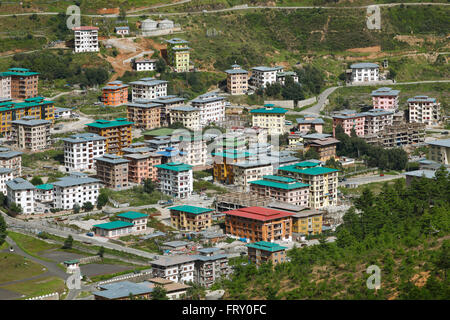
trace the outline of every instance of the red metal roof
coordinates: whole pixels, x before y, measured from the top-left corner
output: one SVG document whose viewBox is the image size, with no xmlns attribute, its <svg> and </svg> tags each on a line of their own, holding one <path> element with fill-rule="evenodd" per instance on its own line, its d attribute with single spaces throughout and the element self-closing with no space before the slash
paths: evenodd
<svg viewBox="0 0 450 320">
<path fill-rule="evenodd" d="M 253 219 L 261 221 L 267 221 L 285 217 L 292 216 L 294 213 L 279 210 L 271 209 L 260 207 L 246 207 L 248 208 L 243 208 L 224 212 L 225 214 L 230 215 L 237 216 L 250 219 Z"/>
<path fill-rule="evenodd" d="M 81 27 L 76 27 L 72 29 L 75 31 L 79 31 L 92 30 L 96 30 L 100 29 L 98 27 L 86 26 L 79 26 Z"/>
</svg>

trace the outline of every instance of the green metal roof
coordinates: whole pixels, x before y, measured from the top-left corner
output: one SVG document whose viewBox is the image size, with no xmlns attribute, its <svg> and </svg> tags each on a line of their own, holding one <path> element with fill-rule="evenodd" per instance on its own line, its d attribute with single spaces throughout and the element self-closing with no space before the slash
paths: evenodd
<svg viewBox="0 0 450 320">
<path fill-rule="evenodd" d="M 132 223 L 121 221 L 114 221 L 112 222 L 94 225 L 93 227 L 97 227 L 97 228 L 109 230 L 122 228 L 127 227 L 131 227 L 135 225 Z"/>
<path fill-rule="evenodd" d="M 314 167 L 318 166 L 318 163 L 306 161 L 302 161 L 304 162 L 300 162 L 294 165 L 298 166 L 296 167 Z"/>
<path fill-rule="evenodd" d="M 2 102 L 0 104 L 0 111 L 7 111 L 16 109 L 20 109 L 30 107 L 32 107 L 44 105 L 54 104 L 54 102 L 53 101 L 39 100 L 34 100 L 36 101 L 22 102 L 14 102 L 10 101 Z"/>
<path fill-rule="evenodd" d="M 310 175 L 316 175 L 329 173 L 338 171 L 340 170 L 324 167 L 316 167 L 304 169 L 300 168 L 297 165 L 299 164 L 293 164 L 295 165 L 284 166 L 279 168 L 279 171 L 285 171 Z"/>
<path fill-rule="evenodd" d="M 196 214 L 200 214 L 209 212 L 214 211 L 213 209 L 200 207 L 193 206 L 187 205 L 181 205 L 179 206 L 171 207 L 168 209 L 173 210 L 179 211 Z"/>
<path fill-rule="evenodd" d="M 287 249 L 287 247 L 282 246 L 278 244 L 265 241 L 261 241 L 254 243 L 246 244 L 247 247 L 267 251 L 274 252 L 281 251 Z"/>
<path fill-rule="evenodd" d="M 288 183 L 292 182 L 296 182 L 298 180 L 291 178 L 285 177 L 274 175 L 265 175 L 264 174 L 263 179 L 267 179 L 276 181 Z"/>
<path fill-rule="evenodd" d="M 115 120 L 96 120 L 95 122 L 87 124 L 85 125 L 88 126 L 98 128 L 106 128 L 119 126 L 126 125 L 133 125 L 134 123 L 135 122 L 126 121 L 126 119 L 124 118 L 119 118 Z"/>
<path fill-rule="evenodd" d="M 148 215 L 143 213 L 131 211 L 123 213 L 117 215 L 117 217 L 121 217 L 129 219 L 137 219 L 144 218 L 148 217 Z"/>
<path fill-rule="evenodd" d="M 35 186 L 37 189 L 46 190 L 51 190 L 53 189 L 53 185 L 51 184 L 43 184 Z"/>
<path fill-rule="evenodd" d="M 252 113 L 261 113 L 278 114 L 283 114 L 289 111 L 283 108 L 260 108 L 258 109 L 254 109 L 249 112 Z"/>
<path fill-rule="evenodd" d="M 310 185 L 299 182 L 289 183 L 278 182 L 266 180 L 258 180 L 254 181 L 249 181 L 250 184 L 260 185 L 270 187 L 288 190 L 296 189 L 301 188 L 307 187 Z"/>
<path fill-rule="evenodd" d="M 180 172 L 181 171 L 186 171 L 191 170 L 193 166 L 187 164 L 181 163 L 173 163 L 173 162 L 171 163 L 163 164 L 159 165 L 155 165 L 156 168 L 159 168 L 174 171 Z"/>
</svg>

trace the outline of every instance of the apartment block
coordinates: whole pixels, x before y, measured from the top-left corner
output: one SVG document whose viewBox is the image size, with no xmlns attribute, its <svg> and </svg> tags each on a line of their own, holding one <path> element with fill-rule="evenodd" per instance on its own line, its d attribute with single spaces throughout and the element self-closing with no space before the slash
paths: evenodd
<svg viewBox="0 0 450 320">
<path fill-rule="evenodd" d="M 189 72 L 191 68 L 190 67 L 190 49 L 187 45 L 188 41 L 178 38 L 174 38 L 169 40 L 166 40 L 167 44 L 167 54 L 168 62 L 173 68 L 174 72 Z"/>
<path fill-rule="evenodd" d="M 428 156 L 429 160 L 435 161 L 443 165 L 450 165 L 450 139 L 438 139 L 428 142 L 427 143 L 427 144 L 429 148 L 429 154 Z"/>
<path fill-rule="evenodd" d="M 190 106 L 179 106 L 177 107 L 173 107 L 169 110 L 169 114 L 170 124 L 180 123 L 186 128 L 195 131 L 201 130 L 200 109 Z"/>
<path fill-rule="evenodd" d="M 308 139 L 304 135 L 304 151 L 306 152 L 311 149 L 317 152 L 319 156 L 318 160 L 325 162 L 326 161 L 332 158 L 336 158 L 336 147 L 339 142 L 340 141 L 336 139 L 331 137 L 324 138 Z"/>
<path fill-rule="evenodd" d="M 120 190 L 129 186 L 128 179 L 128 166 L 129 160 L 120 157 L 116 155 L 108 154 L 104 154 L 103 156 L 95 159 L 96 173 L 96 177 L 104 183 L 105 187 L 117 190 Z"/>
<path fill-rule="evenodd" d="M 152 270 L 153 276 L 174 281 L 179 283 L 194 282 L 195 265 L 196 257 L 192 256 L 184 255 L 176 255 L 178 256 L 166 257 L 161 257 L 160 259 L 154 260 L 150 262 Z"/>
<path fill-rule="evenodd" d="M 252 70 L 250 81 L 253 86 L 260 88 L 265 88 L 268 84 L 272 84 L 276 82 L 277 80 L 277 73 L 279 72 L 283 72 L 284 68 L 280 66 L 273 67 L 259 66 L 257 67 L 253 67 Z"/>
<path fill-rule="evenodd" d="M 79 27 L 73 28 L 75 40 L 74 41 L 74 49 L 75 53 L 88 52 L 99 52 L 98 37 L 98 27 L 86 26 Z"/>
<path fill-rule="evenodd" d="M 67 172 L 90 170 L 95 169 L 95 158 L 102 157 L 105 153 L 105 144 L 106 138 L 94 133 L 84 133 L 73 135 L 67 138 L 63 138 L 64 146 L 64 165 Z"/>
<path fill-rule="evenodd" d="M 172 162 L 164 164 L 154 166 L 158 168 L 158 172 L 159 188 L 161 192 L 167 195 L 177 198 L 187 198 L 192 194 L 193 190 L 193 175 L 192 166 L 182 163 L 177 163 Z"/>
<path fill-rule="evenodd" d="M 246 244 L 248 252 L 248 256 L 249 262 L 259 266 L 264 263 L 272 263 L 272 265 L 276 265 L 280 263 L 287 262 L 286 249 L 288 248 L 278 244 L 265 241 L 258 241 L 258 242 Z"/>
<path fill-rule="evenodd" d="M 88 128 L 88 132 L 94 133 L 106 138 L 105 145 L 106 153 L 122 155 L 122 148 L 128 147 L 132 142 L 132 126 L 134 123 L 129 121 L 125 118 L 118 118 L 115 120 L 97 120 L 94 122 L 86 125 Z"/>
<path fill-rule="evenodd" d="M 128 178 L 130 182 L 141 184 L 144 180 L 149 179 L 156 182 L 158 178 L 156 165 L 160 165 L 161 163 L 162 155 L 156 153 L 153 149 L 146 147 L 138 147 L 134 148 L 123 148 L 124 153 L 123 157 L 129 161 L 128 166 Z"/>
<path fill-rule="evenodd" d="M 423 143 L 425 140 L 425 124 L 421 123 L 400 123 L 383 127 L 383 130 L 371 135 L 366 135 L 363 137 L 367 143 L 381 146 L 385 148 L 390 148 Z"/>
<path fill-rule="evenodd" d="M 323 221 L 323 212 L 318 210 L 304 210 L 297 213 L 292 216 L 293 220 L 293 233 L 305 236 L 312 235 L 317 235 L 322 233 Z"/>
<path fill-rule="evenodd" d="M 372 82 L 379 81 L 379 65 L 374 63 L 355 63 L 357 64 L 353 64 L 350 66 L 351 72 L 351 82 L 354 83 Z"/>
<path fill-rule="evenodd" d="M 296 120 L 298 125 L 297 126 L 298 131 L 302 133 L 307 133 L 313 130 L 317 132 L 318 133 L 322 133 L 323 131 L 323 127 L 325 123 L 323 119 L 310 115 L 306 115 L 302 118 L 297 118 Z"/>
<path fill-rule="evenodd" d="M 309 207 L 316 209 L 321 209 L 328 206 L 337 205 L 338 170 L 330 168 L 317 166 L 313 167 L 305 166 L 305 162 L 301 162 L 294 165 L 280 167 L 278 173 L 279 175 L 293 178 L 301 182 L 309 185 Z"/>
<path fill-rule="evenodd" d="M 364 135 L 368 135 L 375 134 L 381 131 L 385 131 L 385 128 L 393 124 L 394 112 L 390 111 L 386 111 L 382 109 L 373 109 L 363 113 L 365 119 L 364 126 Z"/>
<path fill-rule="evenodd" d="M 13 170 L 8 168 L 0 167 L 0 192 L 4 194 L 6 197 L 7 193 L 6 182 L 14 179 L 13 174 Z"/>
<path fill-rule="evenodd" d="M 388 87 L 383 87 L 376 90 L 372 91 L 371 96 L 372 96 L 373 106 L 374 109 L 382 109 L 388 111 L 395 111 L 398 109 L 399 101 L 399 96 L 400 90 L 393 90 Z"/>
<path fill-rule="evenodd" d="M 161 126 L 168 126 L 170 122 L 169 115 L 169 110 L 173 107 L 181 106 L 185 104 L 186 99 L 184 98 L 179 97 L 175 95 L 169 95 L 165 96 L 162 96 L 154 99 L 150 99 L 149 103 L 161 104 L 161 111 L 160 120 Z"/>
<path fill-rule="evenodd" d="M 17 178 L 21 176 L 21 170 L 22 156 L 23 152 L 15 151 L 12 150 L 6 147 L 0 147 L 0 167 L 5 168 L 13 170 L 12 171 L 13 178 Z"/>
<path fill-rule="evenodd" d="M 440 104 L 435 98 L 431 98 L 427 96 L 416 96 L 407 100 L 409 111 L 409 123 L 424 123 L 425 125 L 434 126 L 439 125 L 442 119 Z"/>
<path fill-rule="evenodd" d="M 201 135 L 197 136 L 193 135 L 187 139 L 183 136 L 179 136 L 178 138 L 180 142 L 178 146 L 179 150 L 185 154 L 182 158 L 184 163 L 194 166 L 194 167 L 199 166 L 205 166 L 207 163 L 207 146 L 206 142 Z"/>
<path fill-rule="evenodd" d="M 220 96 L 216 93 L 207 93 L 202 95 L 201 95 L 191 101 L 191 105 L 196 108 L 200 110 L 200 125 L 203 127 L 213 123 L 221 125 L 225 119 L 225 98 Z"/>
<path fill-rule="evenodd" d="M 131 85 L 132 93 L 132 100 L 134 103 L 136 99 L 148 99 L 146 100 L 155 99 L 161 97 L 167 96 L 167 87 L 168 81 L 160 80 L 153 78 L 143 78 L 137 81 L 130 82 L 129 85 Z"/>
<path fill-rule="evenodd" d="M 214 181 L 221 182 L 227 184 L 234 184 L 234 175 L 233 164 L 244 162 L 250 155 L 248 152 L 235 150 L 230 150 L 226 149 L 221 152 L 213 152 L 212 154 L 214 163 L 213 166 L 213 173 Z"/>
<path fill-rule="evenodd" d="M 22 214 L 28 215 L 34 213 L 34 198 L 35 186 L 26 180 L 22 178 L 17 178 L 5 182 L 7 191 L 7 203 L 9 207 L 13 203 L 20 206 L 22 210 Z"/>
<path fill-rule="evenodd" d="M 23 100 L 36 97 L 38 96 L 38 87 L 39 73 L 30 71 L 29 69 L 23 68 L 11 68 L 4 72 L 0 72 L 0 98 L 5 98 L 18 99 Z"/>
<path fill-rule="evenodd" d="M 170 212 L 171 225 L 178 230 L 189 231 L 193 231 L 198 232 L 210 228 L 212 225 L 212 213 L 215 211 L 212 209 L 206 208 L 187 205 L 181 205 L 169 208 Z"/>
<path fill-rule="evenodd" d="M 294 82 L 298 82 L 298 76 L 295 72 L 291 71 L 285 71 L 287 72 L 280 71 L 276 73 L 276 81 L 282 85 L 285 85 L 287 76 L 288 77 L 291 77 Z"/>
<path fill-rule="evenodd" d="M 44 150 L 48 148 L 51 144 L 51 138 L 50 131 L 51 121 L 47 120 L 36 120 L 32 117 L 22 117 L 22 120 L 18 120 L 12 121 L 12 130 L 11 137 L 13 141 L 15 141 L 16 146 L 20 149 L 31 151 L 35 151 Z"/>
<path fill-rule="evenodd" d="M 22 102 L 5 101 L 1 102 L 0 100 L 0 116 L 1 120 L 0 125 L 0 134 L 7 135 L 11 134 L 12 121 L 17 120 L 21 120 L 22 118 L 27 116 L 32 117 L 37 120 L 48 120 L 54 123 L 55 116 L 54 111 L 54 102 L 46 100 L 43 97 L 27 98 Z"/>
<path fill-rule="evenodd" d="M 73 172 L 70 176 L 58 178 L 58 181 L 52 183 L 54 188 L 54 207 L 66 210 L 71 210 L 75 204 L 78 204 L 81 208 L 85 202 L 91 202 L 94 206 L 97 202 L 101 181 L 98 179 L 89 177 L 85 174 Z"/>
<path fill-rule="evenodd" d="M 35 201 L 38 202 L 51 204 L 54 200 L 54 188 L 52 184 L 43 184 L 41 185 L 37 185 L 36 188 L 34 196 L 35 196 Z"/>
<path fill-rule="evenodd" d="M 229 277 L 231 271 L 230 267 L 228 263 L 228 256 L 225 254 L 217 253 L 218 248 L 205 248 L 201 249 L 198 249 L 199 255 L 194 255 L 195 259 L 194 274 L 194 282 L 204 287 L 209 288 L 218 280 L 222 278 L 224 279 Z"/>
<path fill-rule="evenodd" d="M 250 192 L 258 194 L 260 196 L 268 196 L 277 201 L 295 205 L 309 207 L 309 202 L 310 192 L 308 184 L 302 183 L 292 178 L 273 175 L 264 175 L 263 179 L 250 182 Z"/>
<path fill-rule="evenodd" d="M 292 240 L 292 213 L 280 210 L 271 209 L 260 207 L 247 207 L 224 212 L 226 215 L 225 219 L 226 233 L 234 237 L 240 238 L 250 242 L 264 241 L 273 242 L 277 240 Z"/>
<path fill-rule="evenodd" d="M 232 95 L 241 95 L 245 94 L 248 90 L 248 82 L 249 80 L 248 71 L 241 69 L 240 65 L 235 64 L 230 67 L 233 69 L 225 70 L 227 77 L 227 91 Z"/>
<path fill-rule="evenodd" d="M 357 136 L 363 136 L 365 127 L 365 117 L 362 113 L 358 113 L 354 110 L 350 110 L 346 109 L 338 112 L 333 115 L 333 136 L 335 136 L 335 129 L 339 124 L 343 128 L 344 132 L 349 136 L 350 136 L 353 129 L 355 130 Z"/>
<path fill-rule="evenodd" d="M 102 88 L 102 101 L 105 106 L 119 106 L 128 103 L 128 85 L 124 85 L 121 81 L 113 81 L 108 83 L 105 87 Z"/>
<path fill-rule="evenodd" d="M 252 116 L 252 126 L 267 128 L 269 135 L 281 135 L 286 132 L 285 127 L 285 115 L 287 111 L 286 109 L 273 107 L 273 105 L 265 105 L 265 107 L 251 110 L 250 112 Z"/>
<path fill-rule="evenodd" d="M 253 181 L 260 180 L 264 176 L 269 175 L 273 175 L 273 167 L 271 162 L 266 160 L 257 160 L 255 161 L 248 161 L 236 163 L 232 165 L 234 179 L 233 184 L 238 188 L 244 192 L 250 191 L 250 183 Z"/>
<path fill-rule="evenodd" d="M 161 126 L 161 113 L 162 105 L 157 103 L 150 102 L 149 100 L 143 100 L 137 99 L 136 101 L 131 103 L 127 103 L 127 119 L 134 123 L 135 127 L 150 130 Z"/>
</svg>

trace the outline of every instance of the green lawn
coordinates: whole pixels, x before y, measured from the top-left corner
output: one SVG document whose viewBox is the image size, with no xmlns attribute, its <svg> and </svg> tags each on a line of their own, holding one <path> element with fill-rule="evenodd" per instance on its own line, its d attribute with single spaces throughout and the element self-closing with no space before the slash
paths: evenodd
<svg viewBox="0 0 450 320">
<path fill-rule="evenodd" d="M 48 277 L 29 281 L 8 285 L 0 287 L 0 288 L 16 292 L 25 295 L 23 299 L 59 292 L 61 295 L 65 289 L 65 284 L 63 280 L 59 278 L 53 277 Z"/>
<path fill-rule="evenodd" d="M 19 255 L 12 253 L 0 253 L 0 283 L 11 282 L 9 281 L 20 280 L 35 276 L 44 273 L 43 266 L 39 264 L 29 260 Z"/>
<path fill-rule="evenodd" d="M 8 235 L 11 239 L 15 241 L 18 246 L 24 251 L 29 254 L 45 261 L 51 261 L 51 260 L 41 257 L 38 254 L 39 252 L 52 249 L 60 248 L 60 246 L 55 244 L 51 244 L 37 238 L 27 235 L 10 231 L 8 231 Z"/>
<path fill-rule="evenodd" d="M 108 198 L 118 201 L 120 203 L 129 203 L 130 206 L 139 206 L 151 204 L 156 204 L 160 200 L 167 200 L 171 198 L 165 195 L 164 195 L 158 191 L 154 190 L 151 194 L 143 192 L 141 186 L 135 187 L 131 189 L 120 191 L 115 191 L 108 189 L 104 189 L 104 191 L 108 196 Z"/>
</svg>

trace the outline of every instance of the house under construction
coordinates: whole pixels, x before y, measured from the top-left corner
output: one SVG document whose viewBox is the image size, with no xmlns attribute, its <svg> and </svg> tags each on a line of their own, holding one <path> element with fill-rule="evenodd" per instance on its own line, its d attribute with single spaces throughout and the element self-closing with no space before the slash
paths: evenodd
<svg viewBox="0 0 450 320">
<path fill-rule="evenodd" d="M 221 212 L 247 207 L 258 206 L 263 207 L 261 206 L 266 206 L 274 200 L 270 197 L 266 196 L 260 196 L 256 194 L 249 193 L 231 192 L 233 193 L 228 193 L 216 196 L 216 211 Z"/>
<path fill-rule="evenodd" d="M 370 135 L 363 136 L 363 137 L 367 143 L 381 146 L 387 148 L 400 147 L 413 144 L 423 143 L 425 140 L 425 124 L 419 123 L 402 123 L 394 125 L 385 126 L 384 130 L 378 132 L 374 134 Z"/>
</svg>

